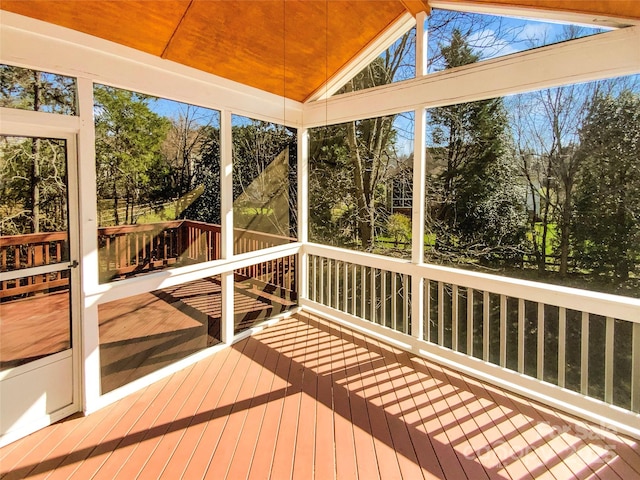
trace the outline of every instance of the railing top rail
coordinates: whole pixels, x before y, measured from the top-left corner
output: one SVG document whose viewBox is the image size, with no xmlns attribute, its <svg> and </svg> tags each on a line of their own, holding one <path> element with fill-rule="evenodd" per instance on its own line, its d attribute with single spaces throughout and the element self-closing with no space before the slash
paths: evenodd
<svg viewBox="0 0 640 480">
<path fill-rule="evenodd" d="M 640 299 L 525 280 L 478 272 L 466 271 L 449 267 L 426 264 L 415 264 L 399 259 L 316 244 L 304 244 L 303 252 L 333 259 L 404 274 L 420 276 L 427 279 L 507 296 L 588 313 L 640 323 Z"/>
<path fill-rule="evenodd" d="M 297 242 L 297 238 L 257 231 L 246 229 L 238 228 L 234 228 L 234 232 L 245 232 L 248 237 L 257 238 L 261 238 L 274 241 L 292 243 Z"/>
<path fill-rule="evenodd" d="M 200 221 L 188 220 L 183 220 L 183 225 L 189 227 L 196 227 L 202 230 L 208 231 L 219 232 L 221 231 L 221 226 L 217 224 L 212 224 Z"/>
<path fill-rule="evenodd" d="M 135 224 L 114 226 L 102 227 L 98 228 L 99 235 L 108 235 L 132 233 L 151 231 L 157 231 L 170 228 L 177 228 L 181 226 L 195 227 L 205 231 L 220 232 L 221 226 L 200 221 L 190 220 L 175 220 L 173 221 L 161 222 L 145 224 Z M 272 241 L 291 243 L 296 242 L 296 238 L 257 231 L 238 228 L 234 228 L 234 232 L 242 232 L 246 233 L 247 237 L 263 239 L 263 240 Z"/>
<path fill-rule="evenodd" d="M 49 232 L 19 235 L 5 236 L 0 236 L 0 247 L 10 246 L 25 245 L 40 243 L 59 241 L 64 241 L 68 239 L 68 233 L 64 231 L 62 232 Z"/>
<path fill-rule="evenodd" d="M 136 224 L 101 227 L 97 228 L 100 235 L 108 235 L 132 233 L 156 231 L 160 231 L 171 228 L 178 228 L 183 224 L 184 220 L 176 220 L 172 221 L 144 224 Z"/>
</svg>

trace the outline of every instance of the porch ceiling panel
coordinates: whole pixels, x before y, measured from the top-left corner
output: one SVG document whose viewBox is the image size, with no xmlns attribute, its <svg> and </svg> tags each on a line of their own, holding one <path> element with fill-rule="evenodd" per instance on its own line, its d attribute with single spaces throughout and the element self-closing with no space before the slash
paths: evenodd
<svg viewBox="0 0 640 480">
<path fill-rule="evenodd" d="M 323 84 L 325 80 L 352 58 L 369 42 L 405 11 L 401 1 L 334 1 L 330 2 L 318 1 L 289 0 L 285 2 L 260 0 L 239 2 L 195 0 L 184 17 L 163 57 L 202 70 L 295 100 L 301 101 Z"/>
<path fill-rule="evenodd" d="M 79 31 L 155 55 L 160 56 L 171 38 L 191 0 L 165 0 L 156 2 L 125 0 L 72 1 L 64 0 L 0 0 L 0 8 L 9 11 Z"/>
<path fill-rule="evenodd" d="M 299 101 L 304 100 L 338 70 L 346 64 L 407 10 L 400 0 L 330 0 L 256 0 L 240 1 L 218 0 L 147 1 L 115 0 L 74 1 L 54 0 L 0 0 L 2 9 L 79 31 L 134 48 L 238 82 Z"/>
<path fill-rule="evenodd" d="M 351 61 L 407 10 L 415 15 L 418 11 L 430 9 L 427 0 L 166 0 L 159 1 L 130 0 L 0 0 L 0 8 L 9 11 L 79 31 L 133 48 L 250 86 L 302 102 Z M 441 0 L 433 3 L 440 7 L 458 4 L 516 7 L 573 12 L 590 15 L 640 19 L 640 0 Z"/>
</svg>

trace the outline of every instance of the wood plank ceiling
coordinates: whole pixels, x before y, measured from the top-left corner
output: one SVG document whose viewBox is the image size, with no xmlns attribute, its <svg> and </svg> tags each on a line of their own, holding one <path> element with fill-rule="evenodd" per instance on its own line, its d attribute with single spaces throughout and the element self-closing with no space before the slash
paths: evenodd
<svg viewBox="0 0 640 480">
<path fill-rule="evenodd" d="M 164 0 L 160 1 L 112 0 L 77 1 L 73 0 L 0 0 L 0 8 L 99 37 L 269 92 L 302 102 L 407 11 L 415 15 L 418 11 L 428 9 L 427 0 Z M 640 0 L 464 0 L 468 3 L 506 4 L 510 6 L 572 11 L 582 13 L 640 19 Z"/>
</svg>

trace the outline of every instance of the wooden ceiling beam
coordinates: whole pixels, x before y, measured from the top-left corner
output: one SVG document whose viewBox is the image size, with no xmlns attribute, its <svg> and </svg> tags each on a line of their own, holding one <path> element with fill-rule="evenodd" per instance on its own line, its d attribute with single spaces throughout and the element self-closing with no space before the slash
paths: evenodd
<svg viewBox="0 0 640 480">
<path fill-rule="evenodd" d="M 401 2 L 407 11 L 411 13 L 415 17 L 422 12 L 430 13 L 431 8 L 427 0 L 401 0 Z"/>
</svg>

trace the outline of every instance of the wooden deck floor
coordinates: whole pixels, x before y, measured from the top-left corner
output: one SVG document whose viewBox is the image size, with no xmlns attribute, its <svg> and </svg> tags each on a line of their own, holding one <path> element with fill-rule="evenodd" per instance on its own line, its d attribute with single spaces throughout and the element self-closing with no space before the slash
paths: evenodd
<svg viewBox="0 0 640 480">
<path fill-rule="evenodd" d="M 87 417 L 73 417 L 0 449 L 0 476 L 7 479 L 26 478 L 122 479 L 145 478 L 281 479 L 472 478 L 596 478 L 629 480 L 640 477 L 640 445 L 632 440 L 572 418 L 392 348 L 372 339 L 306 314 L 300 314 L 275 325 L 176 374 Z"/>
</svg>

